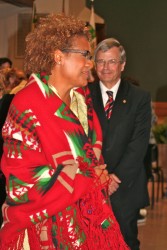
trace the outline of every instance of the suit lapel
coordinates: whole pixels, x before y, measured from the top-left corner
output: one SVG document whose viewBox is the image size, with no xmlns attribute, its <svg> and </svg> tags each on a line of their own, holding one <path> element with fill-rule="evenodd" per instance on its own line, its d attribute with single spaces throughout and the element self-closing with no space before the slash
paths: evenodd
<svg viewBox="0 0 167 250">
<path fill-rule="evenodd" d="M 94 108 L 97 114 L 102 128 L 103 134 L 103 138 L 105 138 L 105 134 L 106 135 L 111 133 L 107 133 L 108 130 L 114 130 L 118 125 L 125 117 L 128 105 L 128 90 L 129 88 L 125 81 L 121 81 L 116 97 L 113 108 L 111 117 L 109 121 L 107 120 L 104 109 L 101 92 L 99 83 L 93 83 L 89 85 L 89 90 L 90 88 Z"/>
<path fill-rule="evenodd" d="M 99 83 L 93 83 L 89 85 L 89 88 L 91 92 L 92 102 L 93 100 L 93 106 L 98 116 L 103 132 L 104 132 L 108 125 L 108 121 L 106 117 L 106 115 L 104 109 L 102 98 L 100 87 Z"/>
</svg>

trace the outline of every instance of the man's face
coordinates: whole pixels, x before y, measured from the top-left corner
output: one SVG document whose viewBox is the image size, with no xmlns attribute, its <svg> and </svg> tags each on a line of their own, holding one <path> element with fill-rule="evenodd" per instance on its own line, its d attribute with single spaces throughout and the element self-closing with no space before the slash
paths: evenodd
<svg viewBox="0 0 167 250">
<path fill-rule="evenodd" d="M 105 52 L 99 50 L 96 57 L 96 62 L 95 62 L 97 74 L 99 78 L 102 82 L 107 88 L 111 88 L 112 87 L 117 83 L 121 76 L 121 72 L 123 71 L 125 66 L 125 62 L 123 63 L 120 62 L 120 53 L 119 48 L 115 47 L 112 48 Z"/>
</svg>

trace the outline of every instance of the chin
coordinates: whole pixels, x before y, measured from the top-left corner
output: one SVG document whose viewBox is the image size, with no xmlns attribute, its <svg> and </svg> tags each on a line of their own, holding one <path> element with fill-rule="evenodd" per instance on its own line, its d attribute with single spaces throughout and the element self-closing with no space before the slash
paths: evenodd
<svg viewBox="0 0 167 250">
<path fill-rule="evenodd" d="M 88 81 L 86 81 L 83 85 L 83 86 L 87 86 L 88 85 Z"/>
<path fill-rule="evenodd" d="M 87 86 L 88 82 L 87 80 L 83 81 L 82 83 L 78 84 L 80 88 L 81 87 Z"/>
</svg>

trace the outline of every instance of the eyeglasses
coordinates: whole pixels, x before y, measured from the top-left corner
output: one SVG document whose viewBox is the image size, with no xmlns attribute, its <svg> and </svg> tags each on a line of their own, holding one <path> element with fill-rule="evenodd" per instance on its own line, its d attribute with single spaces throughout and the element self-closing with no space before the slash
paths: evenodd
<svg viewBox="0 0 167 250">
<path fill-rule="evenodd" d="M 99 59 L 95 61 L 98 66 L 105 66 L 103 65 L 108 64 L 110 66 L 116 65 L 117 63 L 122 62 L 120 60 L 112 59 L 111 59 L 107 61 L 106 61 L 103 59 Z"/>
<path fill-rule="evenodd" d="M 62 49 L 62 52 L 73 53 L 78 53 L 85 57 L 87 60 L 91 60 L 92 58 L 90 51 L 86 50 L 82 50 L 72 49 Z"/>
</svg>

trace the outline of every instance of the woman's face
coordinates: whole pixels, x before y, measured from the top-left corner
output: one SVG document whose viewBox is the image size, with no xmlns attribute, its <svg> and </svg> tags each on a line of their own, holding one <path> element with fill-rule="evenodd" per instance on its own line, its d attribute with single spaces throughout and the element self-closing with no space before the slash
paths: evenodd
<svg viewBox="0 0 167 250">
<path fill-rule="evenodd" d="M 63 51 L 64 57 L 63 72 L 62 72 L 68 83 L 70 88 L 77 87 L 81 87 L 86 86 L 88 82 L 89 72 L 93 65 L 92 61 L 90 59 L 90 45 L 86 38 L 84 37 L 77 37 L 73 39 L 73 42 L 71 48 Z"/>
</svg>

